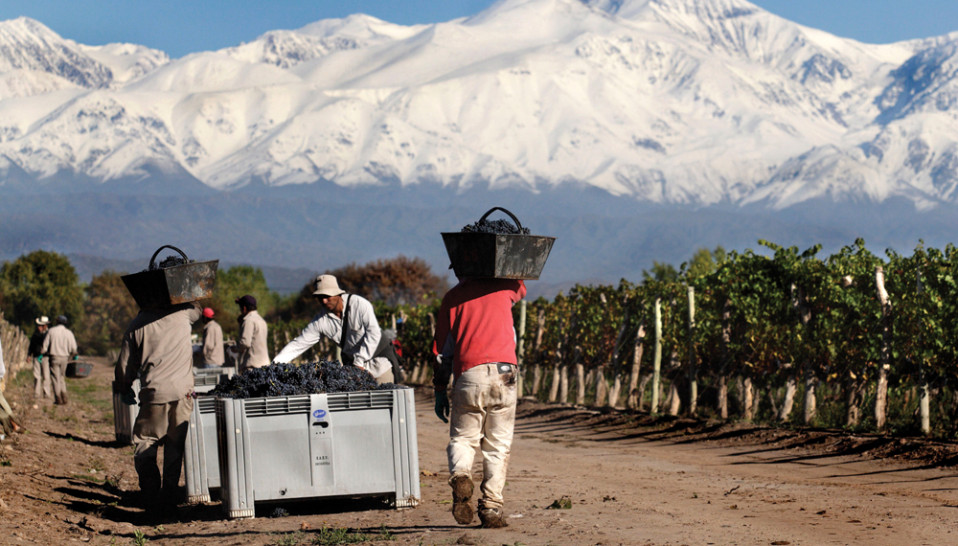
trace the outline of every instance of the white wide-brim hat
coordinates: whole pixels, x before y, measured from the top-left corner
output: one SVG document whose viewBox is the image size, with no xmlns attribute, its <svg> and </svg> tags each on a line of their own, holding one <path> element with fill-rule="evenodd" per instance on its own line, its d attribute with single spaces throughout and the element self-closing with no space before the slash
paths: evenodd
<svg viewBox="0 0 958 546">
<path fill-rule="evenodd" d="M 331 275 L 318 275 L 314 281 L 313 285 L 314 287 L 313 295 L 330 297 L 340 295 L 346 292 L 340 288 L 335 277 Z"/>
</svg>

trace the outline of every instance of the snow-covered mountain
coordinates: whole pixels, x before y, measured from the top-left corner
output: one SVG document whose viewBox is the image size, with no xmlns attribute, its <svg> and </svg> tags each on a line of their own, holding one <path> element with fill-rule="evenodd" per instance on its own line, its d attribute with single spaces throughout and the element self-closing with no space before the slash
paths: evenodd
<svg viewBox="0 0 958 546">
<path fill-rule="evenodd" d="M 90 47 L 63 39 L 38 22 L 24 18 L 0 23 L 0 187 L 50 186 L 68 178 L 94 184 L 184 178 L 218 189 L 332 182 L 342 187 L 438 185 L 461 192 L 476 187 L 540 192 L 562 186 L 587 187 L 649 203 L 758 205 L 781 208 L 818 199 L 880 202 L 900 196 L 922 207 L 958 201 L 958 34 L 885 45 L 864 44 L 791 23 L 742 0 L 502 0 L 477 15 L 443 23 L 404 27 L 363 15 L 270 32 L 247 44 L 172 60 L 160 52 L 129 44 Z"/>
</svg>

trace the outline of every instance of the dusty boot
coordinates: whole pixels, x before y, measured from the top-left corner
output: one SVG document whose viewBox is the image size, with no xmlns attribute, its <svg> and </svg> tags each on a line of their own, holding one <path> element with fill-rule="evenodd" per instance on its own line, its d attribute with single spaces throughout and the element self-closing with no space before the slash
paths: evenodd
<svg viewBox="0 0 958 546">
<path fill-rule="evenodd" d="M 67 396 L 65 392 L 63 393 L 62 393 L 60 398 L 62 406 L 67 404 Z"/>
<path fill-rule="evenodd" d="M 482 528 L 503 528 L 508 526 L 501 508 L 489 507 L 482 507 L 479 511 L 479 520 L 480 518 Z"/>
<path fill-rule="evenodd" d="M 470 477 L 464 474 L 459 474 L 452 477 L 450 481 L 453 492 L 453 505 L 452 512 L 456 521 L 460 524 L 468 524 L 473 521 L 474 513 L 470 501 L 474 491 L 474 485 Z"/>
</svg>

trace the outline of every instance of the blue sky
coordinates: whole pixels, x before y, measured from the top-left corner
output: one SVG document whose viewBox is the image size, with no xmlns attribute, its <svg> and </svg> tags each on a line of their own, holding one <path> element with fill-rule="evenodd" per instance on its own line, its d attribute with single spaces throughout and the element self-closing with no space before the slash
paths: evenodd
<svg viewBox="0 0 958 546">
<path fill-rule="evenodd" d="M 394 23 L 405 24 L 438 22 L 476 13 L 493 4 L 492 0 L 116 0 L 1 0 L 0 19 L 28 16 L 43 23 L 62 36 L 85 44 L 96 45 L 112 42 L 131 42 L 163 50 L 173 57 L 179 57 L 191 52 L 223 48 L 252 40 L 267 30 L 298 28 L 316 20 L 339 17 L 358 12 L 366 13 Z M 958 30 L 958 0 L 752 0 L 755 4 L 793 21 L 838 35 L 872 43 L 884 43 L 914 38 L 934 36 Z"/>
</svg>

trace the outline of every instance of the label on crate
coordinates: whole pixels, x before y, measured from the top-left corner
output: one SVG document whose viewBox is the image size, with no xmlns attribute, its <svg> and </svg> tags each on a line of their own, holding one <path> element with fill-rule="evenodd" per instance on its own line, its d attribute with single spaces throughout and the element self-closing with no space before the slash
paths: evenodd
<svg viewBox="0 0 958 546">
<path fill-rule="evenodd" d="M 331 487 L 335 485 L 335 478 L 333 464 L 333 435 L 327 396 L 326 394 L 311 394 L 310 399 L 309 428 L 310 432 L 310 453 L 312 472 L 313 487 Z"/>
</svg>

